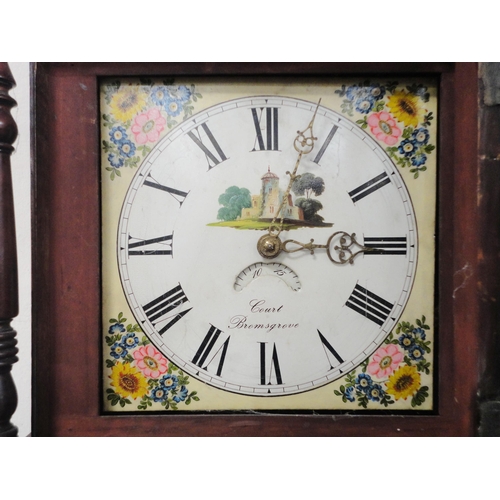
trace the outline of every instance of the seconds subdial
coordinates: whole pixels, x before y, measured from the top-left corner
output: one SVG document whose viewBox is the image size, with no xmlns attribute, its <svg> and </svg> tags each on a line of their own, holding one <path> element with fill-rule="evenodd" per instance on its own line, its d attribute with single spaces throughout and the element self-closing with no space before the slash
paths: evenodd
<svg viewBox="0 0 500 500">
<path fill-rule="evenodd" d="M 267 263 L 261 262 L 257 262 L 242 270 L 237 276 L 233 286 L 236 291 L 240 291 L 250 283 L 256 279 L 266 276 L 271 276 L 280 279 L 286 283 L 292 290 L 297 291 L 301 289 L 301 283 L 299 278 L 295 272 L 289 267 L 281 263 L 275 262 Z"/>
</svg>

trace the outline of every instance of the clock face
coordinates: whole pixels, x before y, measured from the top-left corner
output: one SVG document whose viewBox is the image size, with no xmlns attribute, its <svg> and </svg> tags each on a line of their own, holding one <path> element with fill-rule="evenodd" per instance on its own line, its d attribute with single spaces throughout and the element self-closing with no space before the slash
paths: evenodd
<svg viewBox="0 0 500 500">
<path fill-rule="evenodd" d="M 263 398 L 303 393 L 344 377 L 374 353 L 397 325 L 409 299 L 417 267 L 418 244 L 417 225 L 412 201 L 399 171 L 378 141 L 347 117 L 317 103 L 279 95 L 248 96 L 220 102 L 184 120 L 161 139 L 139 167 L 124 198 L 119 218 L 116 252 L 123 293 L 140 328 L 159 352 L 191 377 L 224 391 Z M 279 237 L 289 250 L 269 259 L 262 257 L 256 245 L 272 223 L 284 222 Z M 298 132 L 307 128 L 313 118 L 314 149 L 302 157 L 297 172 L 301 177 L 291 182 L 287 171 L 292 172 L 299 155 L 293 144 Z M 311 241 L 328 248 L 303 248 Z"/>
</svg>

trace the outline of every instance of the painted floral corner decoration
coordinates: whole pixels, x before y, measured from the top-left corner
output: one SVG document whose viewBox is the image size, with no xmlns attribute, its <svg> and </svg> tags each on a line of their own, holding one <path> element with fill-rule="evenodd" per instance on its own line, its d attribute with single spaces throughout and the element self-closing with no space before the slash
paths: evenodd
<svg viewBox="0 0 500 500">
<path fill-rule="evenodd" d="M 108 131 L 107 137 L 102 140 L 103 150 L 106 155 L 107 161 L 105 168 L 110 174 L 111 180 L 121 176 L 120 168 L 125 167 L 135 168 L 150 151 L 154 145 L 168 130 L 177 125 L 179 119 L 183 120 L 192 115 L 195 102 L 203 96 L 196 91 L 195 85 L 175 85 L 173 81 L 164 81 L 159 84 L 148 80 L 141 80 L 139 84 L 128 83 L 117 80 L 107 84 L 104 88 L 104 98 L 108 112 L 102 114 L 102 124 Z"/>
<path fill-rule="evenodd" d="M 196 391 L 189 392 L 187 388 L 189 384 L 189 376 L 185 375 L 178 367 L 168 361 L 150 342 L 144 335 L 139 338 L 142 331 L 137 324 L 125 324 L 127 320 L 121 312 L 117 317 L 109 320 L 111 325 L 105 338 L 106 345 L 109 350 L 106 362 L 106 368 L 110 370 L 109 376 L 111 387 L 106 390 L 107 398 L 113 406 L 120 405 L 123 409 L 128 405 L 137 404 L 137 409 L 141 410 L 152 409 L 166 409 L 177 410 L 180 404 L 190 405 L 192 401 L 200 401 Z"/>
<path fill-rule="evenodd" d="M 389 335 L 382 346 L 369 358 L 356 369 L 350 372 L 344 379 L 345 384 L 341 385 L 339 390 L 334 390 L 335 396 L 341 396 L 344 403 L 357 401 L 358 405 L 366 409 L 370 401 L 387 407 L 401 399 L 406 400 L 410 398 L 412 408 L 422 405 L 429 395 L 429 388 L 422 384 L 421 374 L 430 374 L 431 364 L 425 357 L 431 353 L 431 341 L 426 339 L 426 331 L 431 329 L 426 323 L 426 317 L 416 320 L 416 326 L 408 322 L 400 322 L 395 331 Z"/>
<path fill-rule="evenodd" d="M 405 88 L 399 87 L 397 82 L 389 82 L 385 84 L 374 83 L 367 81 L 356 85 L 348 86 L 342 85 L 342 89 L 334 91 L 343 99 L 341 106 L 342 112 L 352 117 L 355 112 L 365 116 L 355 121 L 361 128 L 366 129 L 379 141 L 383 143 L 388 154 L 400 168 L 408 167 L 416 179 L 421 173 L 426 171 L 428 156 L 435 150 L 435 146 L 429 142 L 430 138 L 429 129 L 434 118 L 433 113 L 424 108 L 430 97 L 427 87 L 421 84 L 414 84 Z"/>
</svg>

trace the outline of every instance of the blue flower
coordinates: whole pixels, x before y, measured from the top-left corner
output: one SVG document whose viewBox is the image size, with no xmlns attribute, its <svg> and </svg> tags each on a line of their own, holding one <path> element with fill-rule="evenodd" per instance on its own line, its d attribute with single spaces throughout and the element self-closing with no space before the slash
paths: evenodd
<svg viewBox="0 0 500 500">
<path fill-rule="evenodd" d="M 376 402 L 380 400 L 384 395 L 385 394 L 382 388 L 379 384 L 375 384 L 371 386 L 367 392 L 367 395 L 369 399 Z"/>
<path fill-rule="evenodd" d="M 353 393 L 354 391 L 354 386 L 350 386 L 346 388 L 344 394 L 346 398 L 347 399 L 352 402 L 356 401 L 355 400 Z"/>
<path fill-rule="evenodd" d="M 416 166 L 420 166 L 426 163 L 427 156 L 423 153 L 420 152 L 416 154 L 415 155 L 411 160 L 412 165 Z"/>
<path fill-rule="evenodd" d="M 416 328 L 412 330 L 413 335 L 417 338 L 421 340 L 425 340 L 426 339 L 426 335 L 424 330 L 421 328 Z"/>
<path fill-rule="evenodd" d="M 186 387 L 185 386 L 181 386 L 180 391 L 178 394 L 173 397 L 173 400 L 178 403 L 185 400 L 188 394 L 188 391 Z"/>
<path fill-rule="evenodd" d="M 402 154 L 406 157 L 410 157 L 414 155 L 416 151 L 416 144 L 414 140 L 408 139 L 404 139 L 401 143 L 398 149 L 400 153 L 401 154 Z"/>
<path fill-rule="evenodd" d="M 115 153 L 110 153 L 108 156 L 108 160 L 113 167 L 116 168 L 120 168 L 124 163 L 124 159 L 120 156 Z"/>
<path fill-rule="evenodd" d="M 125 129 L 121 126 L 117 126 L 112 128 L 109 134 L 111 141 L 117 145 L 119 145 L 123 143 L 123 141 L 127 140 L 127 134 Z"/>
<path fill-rule="evenodd" d="M 164 108 L 168 115 L 174 117 L 178 116 L 183 111 L 183 104 L 191 98 L 192 93 L 190 89 L 183 85 L 178 86 L 163 86 L 157 87 L 151 96 L 153 101 Z"/>
<path fill-rule="evenodd" d="M 169 92 L 167 87 L 165 86 L 156 86 L 150 95 L 152 101 L 158 106 L 162 107 L 168 102 L 169 98 Z"/>
<path fill-rule="evenodd" d="M 192 94 L 191 90 L 187 87 L 183 85 L 178 86 L 168 86 L 167 88 L 171 98 L 179 103 L 187 102 L 190 98 Z"/>
<path fill-rule="evenodd" d="M 112 335 L 117 334 L 119 334 L 125 332 L 125 328 L 123 324 L 121 323 L 116 323 L 109 327 L 108 333 Z"/>
<path fill-rule="evenodd" d="M 373 382 L 370 376 L 362 373 L 357 376 L 355 383 L 357 384 L 357 389 L 363 392 L 368 393 L 368 392 L 372 386 Z"/>
<path fill-rule="evenodd" d="M 371 95 L 365 95 L 357 100 L 355 106 L 355 108 L 358 112 L 366 114 L 370 112 L 373 107 L 375 103 L 375 101 Z"/>
<path fill-rule="evenodd" d="M 406 333 L 399 337 L 399 342 L 402 347 L 407 350 L 411 349 L 413 347 L 414 343 L 414 338 L 409 334 Z"/>
<path fill-rule="evenodd" d="M 369 93 L 374 100 L 377 101 L 381 99 L 385 96 L 385 91 L 386 93 L 385 87 L 376 84 L 371 87 L 368 88 Z"/>
<path fill-rule="evenodd" d="M 164 375 L 160 381 L 160 386 L 167 392 L 176 388 L 178 384 L 178 380 L 177 376 L 169 374 L 165 375 Z"/>
<path fill-rule="evenodd" d="M 119 144 L 119 151 L 121 155 L 126 157 L 130 157 L 134 156 L 136 148 L 134 144 L 129 140 L 126 140 Z"/>
<path fill-rule="evenodd" d="M 417 361 L 421 360 L 424 356 L 425 354 L 425 350 L 421 347 L 418 345 L 413 345 L 409 350 L 409 357 L 413 360 Z"/>
<path fill-rule="evenodd" d="M 423 128 L 419 128 L 414 131 L 412 135 L 412 139 L 413 139 L 420 145 L 424 145 L 428 142 L 430 135 L 427 129 Z"/>
<path fill-rule="evenodd" d="M 168 391 L 164 388 L 160 386 L 160 387 L 153 389 L 152 394 L 153 400 L 156 402 L 161 402 L 166 400 L 168 395 Z"/>
<path fill-rule="evenodd" d="M 363 87 L 357 86 L 358 85 L 354 85 L 347 88 L 346 95 L 347 99 L 351 101 L 357 100 L 359 98 L 363 95 L 364 91 Z"/>
<path fill-rule="evenodd" d="M 128 333 L 127 335 L 123 337 L 121 343 L 124 348 L 133 348 L 137 346 L 139 342 L 139 340 L 137 336 L 133 333 Z"/>
<path fill-rule="evenodd" d="M 347 99 L 353 102 L 356 101 L 356 109 L 361 112 L 366 113 L 365 109 L 369 107 L 370 110 L 375 102 L 383 98 L 386 92 L 385 87 L 381 86 L 377 83 L 372 85 L 360 86 L 354 85 L 347 88 L 346 93 Z"/>
<path fill-rule="evenodd" d="M 124 358 L 127 354 L 127 351 L 122 344 L 117 342 L 111 348 L 110 355 L 116 359 Z"/>
<path fill-rule="evenodd" d="M 168 99 L 164 106 L 164 108 L 168 115 L 173 117 L 178 116 L 181 112 L 183 108 L 181 103 L 175 99 L 169 98 L 171 99 Z"/>
</svg>

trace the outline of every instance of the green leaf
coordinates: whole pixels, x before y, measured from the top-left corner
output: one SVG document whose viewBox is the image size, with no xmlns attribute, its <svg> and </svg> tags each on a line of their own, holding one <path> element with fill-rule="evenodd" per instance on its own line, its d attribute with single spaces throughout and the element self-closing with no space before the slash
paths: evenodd
<svg viewBox="0 0 500 500">
<path fill-rule="evenodd" d="M 120 399 L 114 395 L 110 395 L 106 398 L 111 401 L 111 405 L 113 406 L 117 406 L 115 405 L 118 404 L 118 403 Z"/>
<path fill-rule="evenodd" d="M 414 128 L 410 126 L 410 127 L 405 128 L 403 131 L 402 137 L 405 139 L 406 139 L 410 138 L 414 131 Z"/>
<path fill-rule="evenodd" d="M 340 89 L 334 91 L 334 93 L 339 95 L 339 97 L 344 97 L 346 94 L 346 85 L 342 85 Z"/>
</svg>

